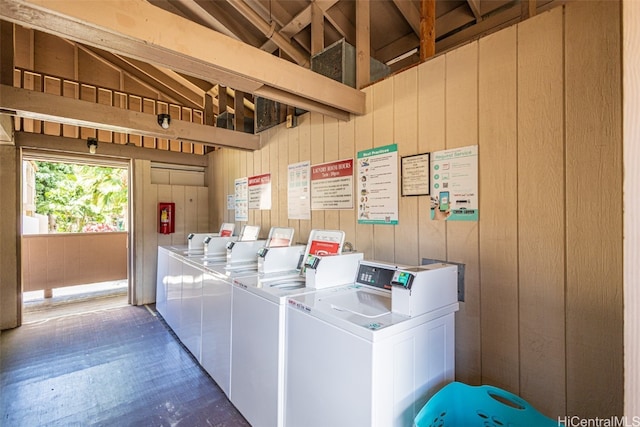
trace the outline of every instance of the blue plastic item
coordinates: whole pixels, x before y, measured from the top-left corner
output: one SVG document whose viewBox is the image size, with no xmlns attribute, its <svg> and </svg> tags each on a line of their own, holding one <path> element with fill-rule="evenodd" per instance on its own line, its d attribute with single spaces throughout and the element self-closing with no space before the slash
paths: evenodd
<svg viewBox="0 0 640 427">
<path fill-rule="evenodd" d="M 559 423 L 543 415 L 522 398 L 505 390 L 488 385 L 476 386 L 471 386 L 458 382 L 452 382 L 445 386 L 432 397 L 419 412 L 414 421 L 415 427 L 538 427 L 557 427 Z"/>
</svg>

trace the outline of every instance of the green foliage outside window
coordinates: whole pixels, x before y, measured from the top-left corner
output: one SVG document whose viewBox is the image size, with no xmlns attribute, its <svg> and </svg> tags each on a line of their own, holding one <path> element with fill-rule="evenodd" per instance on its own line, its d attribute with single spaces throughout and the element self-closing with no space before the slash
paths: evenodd
<svg viewBox="0 0 640 427">
<path fill-rule="evenodd" d="M 118 168 L 37 161 L 36 182 L 36 213 L 48 215 L 53 226 L 51 231 L 63 232 L 124 231 L 126 226 L 128 192 L 127 187 L 127 169 Z"/>
</svg>

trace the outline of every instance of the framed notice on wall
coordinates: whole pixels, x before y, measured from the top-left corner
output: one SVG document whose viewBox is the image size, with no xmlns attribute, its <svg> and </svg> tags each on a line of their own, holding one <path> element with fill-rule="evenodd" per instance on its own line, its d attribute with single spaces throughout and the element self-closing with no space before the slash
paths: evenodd
<svg viewBox="0 0 640 427">
<path fill-rule="evenodd" d="M 430 154 L 426 153 L 401 157 L 401 196 L 417 196 L 430 194 L 430 176 L 429 172 L 430 160 Z"/>
</svg>

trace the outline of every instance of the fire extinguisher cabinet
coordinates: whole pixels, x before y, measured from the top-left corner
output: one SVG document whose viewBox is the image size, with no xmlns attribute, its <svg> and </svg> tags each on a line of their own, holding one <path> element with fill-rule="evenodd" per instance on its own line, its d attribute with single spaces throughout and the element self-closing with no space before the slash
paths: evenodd
<svg viewBox="0 0 640 427">
<path fill-rule="evenodd" d="M 175 209 L 175 203 L 158 203 L 158 232 L 161 234 L 169 234 L 174 233 L 175 227 L 175 219 L 174 215 Z"/>
</svg>

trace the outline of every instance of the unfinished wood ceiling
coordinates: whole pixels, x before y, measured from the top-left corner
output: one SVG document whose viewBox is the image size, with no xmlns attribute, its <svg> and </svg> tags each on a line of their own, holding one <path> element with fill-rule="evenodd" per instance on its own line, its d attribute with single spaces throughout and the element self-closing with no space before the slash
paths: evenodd
<svg viewBox="0 0 640 427">
<path fill-rule="evenodd" d="M 342 40 L 353 46 L 357 46 L 356 36 L 369 40 L 369 55 L 392 73 L 420 62 L 421 5 L 435 2 L 435 40 L 429 40 L 435 47 L 435 55 L 527 18 L 563 2 L 559 0 L 374 0 L 367 2 L 369 17 L 369 32 L 355 12 L 363 0 L 150 0 L 138 2 L 147 7 L 143 18 L 132 11 L 145 9 L 132 3 L 119 3 L 129 9 L 128 20 L 153 26 L 155 11 L 172 14 L 189 21 L 191 29 L 181 31 L 170 26 L 157 28 L 173 45 L 165 48 L 156 46 L 153 51 L 148 51 L 155 34 L 149 31 L 140 37 L 132 34 L 119 16 L 95 18 L 96 14 L 107 15 L 114 2 L 93 2 L 91 8 L 98 8 L 97 13 L 74 16 L 73 8 L 53 10 L 56 4 L 41 0 L 0 0 L 2 19 L 65 38 L 83 50 L 148 84 L 176 103 L 192 108 L 211 109 L 214 117 L 226 112 L 251 119 L 255 112 L 254 95 L 274 100 L 284 104 L 345 119 L 351 114 L 362 114 L 364 104 L 362 94 L 340 85 L 343 89 L 315 79 L 318 74 L 309 71 L 312 57 L 330 45 Z M 260 50 L 261 56 L 244 50 L 232 64 L 250 62 L 253 56 L 284 59 L 278 66 L 263 70 L 263 75 L 256 75 L 250 71 L 219 67 L 214 60 L 215 54 L 198 49 L 180 51 L 183 45 L 218 33 L 228 36 L 222 43 L 231 51 L 255 48 Z M 291 84 L 289 77 L 270 77 L 284 69 L 287 64 L 286 76 L 292 76 L 298 71 L 300 83 Z M 126 47 L 133 38 L 138 38 L 141 43 L 134 47 Z M 209 51 L 218 51 L 223 45 L 215 43 Z M 104 21 L 105 30 L 99 33 L 100 19 Z M 213 99 L 212 105 L 207 106 L 207 99 Z"/>
<path fill-rule="evenodd" d="M 343 38 L 351 45 L 356 46 L 356 0 L 147 0 L 154 5 L 266 51 L 275 54 L 282 52 L 282 56 L 305 66 L 314 50 L 312 46 L 311 25 L 314 8 L 322 14 L 324 31 L 323 45 L 328 46 Z M 537 9 L 549 7 L 550 0 L 436 0 L 436 54 L 525 18 Z M 420 0 L 371 0 L 370 5 L 370 42 L 371 56 L 381 62 L 389 65 L 394 71 L 419 62 Z"/>
</svg>

